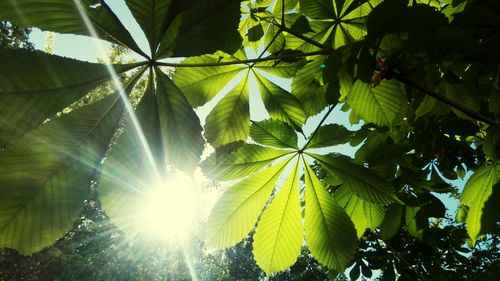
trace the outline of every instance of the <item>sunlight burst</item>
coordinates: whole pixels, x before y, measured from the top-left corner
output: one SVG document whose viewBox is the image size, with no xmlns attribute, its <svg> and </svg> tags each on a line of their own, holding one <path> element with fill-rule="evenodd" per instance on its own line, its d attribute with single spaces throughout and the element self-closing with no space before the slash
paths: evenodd
<svg viewBox="0 0 500 281">
<path fill-rule="evenodd" d="M 196 192 L 196 186 L 193 180 L 181 172 L 176 172 L 170 178 L 163 183 L 157 186 L 148 194 L 146 204 L 143 215 L 145 225 L 147 226 L 147 231 L 154 235 L 158 236 L 166 241 L 170 241 L 182 239 L 189 235 L 195 223 L 198 211 L 199 203 L 199 192 Z"/>
</svg>

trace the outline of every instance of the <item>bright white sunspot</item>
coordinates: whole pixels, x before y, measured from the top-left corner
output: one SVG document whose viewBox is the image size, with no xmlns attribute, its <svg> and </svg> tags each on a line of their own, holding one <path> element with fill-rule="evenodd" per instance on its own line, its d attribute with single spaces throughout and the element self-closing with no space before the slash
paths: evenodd
<svg viewBox="0 0 500 281">
<path fill-rule="evenodd" d="M 194 180 L 179 171 L 171 174 L 168 179 L 158 184 L 145 196 L 145 202 L 142 217 L 146 232 L 158 237 L 166 241 L 173 241 L 185 238 L 192 232 L 199 214 L 201 201 L 199 189 L 196 185 Z"/>
</svg>

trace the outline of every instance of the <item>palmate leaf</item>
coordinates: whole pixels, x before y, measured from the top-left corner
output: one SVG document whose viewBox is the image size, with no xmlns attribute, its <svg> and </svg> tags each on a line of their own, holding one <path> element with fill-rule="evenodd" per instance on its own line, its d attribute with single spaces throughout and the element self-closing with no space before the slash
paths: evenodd
<svg viewBox="0 0 500 281">
<path fill-rule="evenodd" d="M 194 107 L 202 105 L 208 102 L 218 94 L 237 75 L 242 74 L 242 80 L 235 84 L 235 88 L 229 91 L 215 107 L 207 117 L 205 127 L 205 135 L 210 144 L 217 148 L 233 142 L 246 140 L 248 135 L 250 122 L 249 111 L 249 82 L 251 69 L 257 78 L 264 104 L 271 116 L 288 123 L 297 129 L 305 120 L 305 115 L 300 106 L 300 102 L 294 97 L 266 78 L 261 74 L 265 72 L 280 77 L 291 77 L 296 72 L 301 62 L 293 63 L 282 62 L 271 64 L 267 62 L 259 62 L 252 66 L 244 63 L 232 65 L 212 66 L 204 66 L 208 64 L 240 61 L 248 59 L 242 49 L 232 56 L 219 52 L 213 55 L 207 55 L 185 59 L 184 63 L 197 66 L 190 68 L 181 68 L 176 71 L 173 82 L 184 92 L 190 103 Z"/>
<path fill-rule="evenodd" d="M 26 135 L 1 153 L 0 158 L 0 190 L 2 201 L 0 208 L 0 247 L 8 247 L 16 249 L 25 254 L 29 254 L 49 246 L 71 228 L 82 208 L 88 192 L 91 181 L 95 175 L 96 168 L 108 146 L 121 118 L 124 106 L 118 93 L 104 98 L 96 103 L 83 107 L 49 122 Z M 138 78 L 132 79 L 126 90 L 129 93 Z"/>
<path fill-rule="evenodd" d="M 293 152 L 285 150 L 279 150 L 252 144 L 245 144 L 235 152 L 228 154 L 223 154 L 219 156 L 215 153 L 210 156 L 204 161 L 201 164 L 204 174 L 211 178 L 214 178 L 218 180 L 231 180 L 241 178 L 251 174 L 269 165 L 278 159 Z"/>
<path fill-rule="evenodd" d="M 249 120 L 250 120 L 248 87 L 248 76 L 247 76 L 219 102 L 206 118 L 205 135 L 207 141 L 217 148 L 227 144 L 239 141 L 246 141 L 250 128 Z"/>
<path fill-rule="evenodd" d="M 151 51 L 154 53 L 165 31 L 166 27 L 167 14 L 171 5 L 176 3 L 171 3 L 178 1 L 166 0 L 126 0 L 125 2 L 134 16 L 134 17 L 141 27 L 150 45 Z"/>
<path fill-rule="evenodd" d="M 304 123 L 306 119 L 306 115 L 299 100 L 294 96 L 274 83 L 264 78 L 259 73 L 255 73 L 257 84 L 264 104 L 271 117 L 284 122 L 296 128 L 300 128 Z"/>
<path fill-rule="evenodd" d="M 418 222 L 418 212 L 422 209 L 418 206 L 406 206 L 405 211 L 405 219 L 406 227 L 409 234 L 419 239 L 422 239 L 424 231 L 424 229 Z"/>
<path fill-rule="evenodd" d="M 469 209 L 466 222 L 466 226 L 469 236 L 474 243 L 484 228 L 483 222 L 485 214 L 486 205 L 494 191 L 493 189 L 496 183 L 500 181 L 500 164 L 496 164 L 497 165 L 482 166 L 473 174 L 466 184 L 460 199 L 463 204 L 469 206 Z M 494 216 L 499 214 L 493 214 Z"/>
<path fill-rule="evenodd" d="M 353 112 L 362 118 L 367 122 L 371 122 L 383 126 L 391 126 L 405 107 L 406 103 L 406 98 L 401 84 L 394 80 L 384 80 L 377 86 L 372 86 L 359 80 L 357 80 L 352 87 L 350 92 L 347 97 L 347 103 L 352 108 Z"/>
<path fill-rule="evenodd" d="M 292 93 L 300 102 L 307 116 L 312 116 L 322 111 L 327 106 L 327 102 L 325 96 L 326 87 L 323 83 L 321 68 L 324 58 L 321 57 L 311 61 L 298 71 L 292 83 Z"/>
<path fill-rule="evenodd" d="M 195 1 L 187 1 L 186 8 L 181 13 L 171 15 L 166 19 L 172 22 L 168 27 L 162 39 L 156 55 L 156 58 L 197 56 L 203 54 L 208 54 L 213 53 L 219 50 L 230 53 L 237 51 L 241 46 L 242 39 L 237 30 L 237 28 L 240 18 L 240 1 L 230 0 L 197 0 Z"/>
<path fill-rule="evenodd" d="M 253 122 L 250 129 L 250 136 L 254 141 L 263 145 L 279 148 L 285 148 L 298 149 L 297 142 L 298 140 L 297 135 L 293 129 L 287 125 L 279 121 L 271 119 L 258 122 Z"/>
<path fill-rule="evenodd" d="M 381 239 L 385 240 L 389 240 L 395 236 L 398 232 L 401 226 L 403 206 L 399 204 L 391 204 L 386 211 L 386 214 L 380 226 L 380 235 Z"/>
<path fill-rule="evenodd" d="M 335 49 L 362 38 L 366 33 L 365 19 L 372 9 L 368 0 L 361 1 L 347 0 L 343 1 L 329 0 L 300 0 L 299 4 L 302 12 L 312 20 L 311 25 L 316 25 L 315 31 L 305 35 L 308 35 L 320 43 L 328 43 Z M 303 49 L 308 47 L 301 46 L 297 49 Z M 308 43 L 301 44 L 313 46 Z"/>
<path fill-rule="evenodd" d="M 170 79 L 167 75 L 163 73 L 160 69 L 156 68 L 157 86 L 156 95 L 160 125 L 165 156 L 169 164 L 173 164 L 178 168 L 187 171 L 192 171 L 199 161 L 204 147 L 204 141 L 201 134 L 202 130 L 199 119 L 184 95 Z"/>
<path fill-rule="evenodd" d="M 346 129 L 344 126 L 336 124 L 328 124 L 319 128 L 317 132 L 311 137 L 309 142 L 304 149 L 315 148 L 319 148 L 332 146 L 346 143 L 350 141 L 353 136 L 353 132 Z"/>
<path fill-rule="evenodd" d="M 115 225 L 133 237 L 138 231 L 137 227 L 144 218 L 140 216 L 144 208 L 145 199 L 142 194 L 148 193 L 144 190 L 155 188 L 154 180 L 157 175 L 155 169 L 164 170 L 165 166 L 161 136 L 160 123 L 154 87 L 153 73 L 150 71 L 150 79 L 144 95 L 137 107 L 135 113 L 141 129 L 148 146 L 145 147 L 135 126 L 131 120 L 127 121 L 123 132 L 113 146 L 104 163 L 99 183 L 99 196 L 102 207 Z M 148 156 L 147 148 L 151 150 L 152 155 Z"/>
<path fill-rule="evenodd" d="M 286 181 L 280 189 L 268 208 L 263 213 L 255 232 L 253 246 L 253 254 L 258 265 L 268 274 L 285 270 L 294 264 L 299 254 L 303 240 L 302 219 L 299 192 L 299 174 L 298 159 Z"/>
<path fill-rule="evenodd" d="M 101 64 L 89 63 L 47 54 L 39 51 L 30 52 L 22 50 L 0 50 L 0 60 L 2 64 L 0 71 L 0 147 L 39 126 L 46 119 L 53 117 L 58 112 L 83 96 L 92 89 L 110 79 L 110 75 L 105 66 Z M 140 64 L 131 64 L 127 65 L 113 65 L 118 75 L 137 66 Z M 34 64 L 38 67 L 33 68 Z"/>
<path fill-rule="evenodd" d="M 343 207 L 347 213 L 351 218 L 357 231 L 358 238 L 362 236 L 367 228 L 374 230 L 381 224 L 384 218 L 385 211 L 384 206 L 371 203 L 360 198 L 353 193 L 345 187 L 341 187 L 335 191 L 333 197 L 339 205 Z"/>
<path fill-rule="evenodd" d="M 0 1 L 0 20 L 7 20 L 24 27 L 37 27 L 43 30 L 52 31 L 60 33 L 67 33 L 91 36 L 91 33 L 86 25 L 79 12 L 75 1 L 79 1 L 94 27 L 100 38 L 125 46 L 146 57 L 146 53 L 142 52 L 130 34 L 109 7 L 104 0 L 14 0 L 8 0 L 4 1 Z"/>
<path fill-rule="evenodd" d="M 356 195 L 365 200 L 374 204 L 387 205 L 398 200 L 387 181 L 367 168 L 352 163 L 347 157 L 336 155 L 330 155 L 326 156 L 308 153 L 320 164 L 339 179 L 343 184 L 347 188 Z"/>
<path fill-rule="evenodd" d="M 328 193 L 307 163 L 304 163 L 305 167 L 305 175 L 304 175 L 306 187 L 305 196 L 305 212 L 304 221 L 305 235 L 308 247 L 313 256 L 322 264 L 328 267 L 343 270 L 353 256 L 356 249 L 356 231 L 353 224 L 343 208 L 332 199 Z"/>
<path fill-rule="evenodd" d="M 217 248 L 224 248 L 232 246 L 243 239 L 252 229 L 266 204 L 273 190 L 278 179 L 289 161 L 284 161 L 279 164 L 270 167 L 256 173 L 233 186 L 223 194 L 214 207 L 208 219 L 206 240 L 208 245 Z"/>
<path fill-rule="evenodd" d="M 229 65 L 213 67 L 183 67 L 175 69 L 174 82 L 186 96 L 192 106 L 197 107 L 206 103 L 216 96 L 219 91 L 225 86 L 243 70 L 248 68 L 248 66 L 243 64 L 241 65 Z M 238 59 L 222 52 L 216 52 L 216 54 L 187 58 L 181 62 L 185 64 L 210 64 L 232 60 L 236 60 Z"/>
</svg>

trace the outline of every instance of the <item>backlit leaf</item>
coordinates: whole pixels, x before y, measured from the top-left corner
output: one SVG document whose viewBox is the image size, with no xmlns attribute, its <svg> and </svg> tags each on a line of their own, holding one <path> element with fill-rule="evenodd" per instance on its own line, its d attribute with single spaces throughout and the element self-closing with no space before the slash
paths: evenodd
<svg viewBox="0 0 500 281">
<path fill-rule="evenodd" d="M 335 191 L 333 197 L 337 202 L 341 206 L 345 209 L 346 213 L 350 216 L 356 228 L 358 237 L 362 236 L 367 228 L 374 230 L 381 224 L 384 218 L 385 213 L 384 206 L 371 203 L 360 198 L 353 193 L 345 187 L 342 187 Z"/>
<path fill-rule="evenodd" d="M 264 78 L 260 74 L 256 73 L 256 79 L 262 99 L 267 110 L 272 118 L 280 120 L 287 123 L 292 126 L 297 127 L 301 127 L 304 123 L 306 119 L 306 115 L 299 100 L 294 96 L 274 83 Z"/>
<path fill-rule="evenodd" d="M 161 38 L 162 38 L 166 28 L 167 12 L 170 10 L 176 9 L 171 7 L 173 0 L 125 0 L 127 5 L 144 32 L 150 44 L 151 50 L 155 52 Z"/>
<path fill-rule="evenodd" d="M 21 138 L 13 145 L 0 154 L 0 190 L 2 201 L 0 208 L 0 247 L 8 247 L 16 249 L 25 254 L 30 254 L 49 246 L 66 232 L 70 230 L 82 209 L 84 201 L 89 194 L 91 180 L 95 177 L 96 165 L 100 162 L 119 123 L 124 108 L 119 95 L 115 94 L 106 97 L 92 104 L 78 109 L 45 124 Z M 125 91 L 130 92 L 137 79 L 133 79 Z"/>
<path fill-rule="evenodd" d="M 400 83 L 394 80 L 384 80 L 377 86 L 371 86 L 357 79 L 347 97 L 347 102 L 354 112 L 367 122 L 371 122 L 380 125 L 390 126 L 395 122 L 396 118 L 401 112 L 405 105 L 405 100 L 406 98 Z"/>
<path fill-rule="evenodd" d="M 298 160 L 288 178 L 278 192 L 278 193 L 269 206 L 263 213 L 255 232 L 253 246 L 253 254 L 258 265 L 268 274 L 285 270 L 294 264 L 300 252 L 303 240 L 302 218 L 299 194 L 299 170 Z"/>
<path fill-rule="evenodd" d="M 36 27 L 43 30 L 64 33 L 92 36 L 81 15 L 78 9 L 75 1 L 79 1 L 90 21 L 100 38 L 128 47 L 141 55 L 146 56 L 140 49 L 130 34 L 109 7 L 104 0 L 16 0 L 14 1 L 9 0 L 5 1 L 0 1 L 0 20 L 6 20 L 11 21 L 20 26 L 29 27 Z"/>
<path fill-rule="evenodd" d="M 248 77 L 246 77 L 218 103 L 206 118 L 205 133 L 206 140 L 215 147 L 219 147 L 233 142 L 246 140 L 250 129 L 249 100 L 247 82 L 248 84 Z"/>
<path fill-rule="evenodd" d="M 353 137 L 353 132 L 347 130 L 344 126 L 336 124 L 328 124 L 319 128 L 318 130 L 310 140 L 308 144 L 304 149 L 312 148 L 316 148 L 327 147 L 341 144 L 346 143 Z"/>
<path fill-rule="evenodd" d="M 132 237 L 138 230 L 134 223 L 141 223 L 142 217 L 138 216 L 144 207 L 141 203 L 146 199 L 142 196 L 145 190 L 154 188 L 155 170 L 155 164 L 158 170 L 165 166 L 163 155 L 163 148 L 160 135 L 160 124 L 153 84 L 152 73 L 150 73 L 150 79 L 145 93 L 135 112 L 139 124 L 148 146 L 144 146 L 133 122 L 128 119 L 124 131 L 112 148 L 104 163 L 99 186 L 99 196 L 102 207 L 113 223 Z M 152 153 L 149 157 L 147 149 L 149 148 Z"/>
<path fill-rule="evenodd" d="M 273 162 L 281 157 L 290 153 L 290 151 L 275 149 L 252 144 L 245 144 L 236 151 L 229 154 L 222 154 L 219 158 L 216 152 L 200 164 L 206 176 L 220 180 L 228 180 L 237 179 L 249 175 L 273 163 Z"/>
<path fill-rule="evenodd" d="M 0 56 L 1 65 L 0 70 L 0 146 L 20 137 L 27 132 L 37 127 L 44 121 L 53 116 L 67 106 L 74 102 L 99 85 L 110 79 L 110 75 L 105 66 L 101 64 L 89 63 L 47 54 L 39 51 L 30 52 L 22 50 L 12 50 L 0 49 Z M 134 68 L 139 64 L 131 64 L 129 65 L 115 65 L 114 67 L 118 74 Z"/>
<path fill-rule="evenodd" d="M 324 59 L 318 58 L 315 60 L 310 62 L 297 72 L 297 74 L 292 83 L 292 94 L 297 97 L 304 109 L 305 113 L 309 116 L 315 115 L 323 110 L 327 105 L 325 94 L 326 87 L 323 83 L 322 74 L 320 68 Z"/>
<path fill-rule="evenodd" d="M 469 208 L 466 223 L 466 227 L 470 237 L 474 243 L 482 231 L 483 227 L 482 222 L 486 203 L 493 193 L 493 189 L 495 185 L 500 179 L 500 164 L 483 166 L 476 171 L 467 182 L 460 198 L 461 203 L 470 207 Z"/>
<path fill-rule="evenodd" d="M 243 180 L 226 191 L 217 202 L 212 210 L 208 220 L 206 241 L 209 246 L 221 249 L 232 246 L 243 239 L 252 229 L 255 225 L 273 190 L 275 185 L 288 161 L 283 161 L 281 163 L 261 171 Z"/>
<path fill-rule="evenodd" d="M 193 107 L 197 107 L 206 103 L 216 96 L 219 91 L 242 71 L 249 67 L 243 64 L 241 65 L 232 65 L 204 67 L 181 67 L 176 69 L 174 77 L 174 82 L 182 91 L 186 96 Z M 222 52 L 216 52 L 216 54 L 187 58 L 181 62 L 184 64 L 206 64 L 222 62 L 236 59 Z"/>
<path fill-rule="evenodd" d="M 298 149 L 297 144 L 298 139 L 297 135 L 293 129 L 288 125 L 277 120 L 270 119 L 258 122 L 253 122 L 250 128 L 250 137 L 256 142 L 263 145 L 280 148 L 292 148 Z"/>
<path fill-rule="evenodd" d="M 155 72 L 157 79 L 157 84 L 156 95 L 160 125 L 165 157 L 169 164 L 173 164 L 180 169 L 187 171 L 192 171 L 200 159 L 204 146 L 204 141 L 201 133 L 202 129 L 199 118 L 194 111 L 185 96 L 166 74 L 157 68 Z"/>
<path fill-rule="evenodd" d="M 230 0 L 196 0 L 189 7 L 174 19 L 166 31 L 157 53 L 157 58 L 163 58 L 168 56 L 179 57 L 194 56 L 213 53 L 218 50 L 230 53 L 237 51 L 241 45 L 242 39 L 237 30 L 240 17 L 240 1 Z"/>
<path fill-rule="evenodd" d="M 393 192 L 389 183 L 369 169 L 362 166 L 357 165 L 353 163 L 346 157 L 329 155 L 330 156 L 325 156 L 313 154 L 309 154 L 320 164 L 339 179 L 343 184 L 347 188 L 356 195 L 369 202 L 376 204 L 386 205 L 398 200 Z"/>
<path fill-rule="evenodd" d="M 305 193 L 305 215 L 304 219 L 305 235 L 308 247 L 312 255 L 322 264 L 328 267 L 342 271 L 354 255 L 356 248 L 356 231 L 353 224 L 343 208 L 338 205 L 328 193 L 307 163 L 304 163 L 305 167 L 305 176 L 304 174 L 306 188 Z"/>
</svg>

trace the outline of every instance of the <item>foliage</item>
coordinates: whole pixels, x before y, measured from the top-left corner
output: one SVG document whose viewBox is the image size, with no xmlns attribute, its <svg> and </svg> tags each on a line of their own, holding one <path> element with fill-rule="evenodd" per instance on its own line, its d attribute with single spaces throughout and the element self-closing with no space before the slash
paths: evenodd
<svg viewBox="0 0 500 281">
<path fill-rule="evenodd" d="M 291 267 L 299 257 L 304 240 L 310 253 L 323 266 L 342 271 L 356 254 L 357 240 L 369 228 L 389 240 L 403 227 L 415 238 L 424 242 L 434 232 L 429 219 L 444 217 L 446 208 L 436 192 L 460 197 L 459 222 L 465 222 L 471 248 L 486 235 L 498 234 L 498 209 L 495 205 L 499 187 L 500 65 L 500 8 L 495 0 L 476 1 L 340 0 L 259 1 L 199 0 L 179 1 L 159 0 L 125 1 L 148 39 L 150 51 L 142 51 L 105 1 L 21 0 L 0 2 L 0 20 L 61 33 L 94 35 L 139 53 L 146 61 L 108 66 L 118 74 L 136 70 L 124 83 L 124 89 L 63 115 L 56 115 L 114 76 L 105 65 L 81 62 L 36 51 L 1 50 L 0 85 L 0 195 L 0 246 L 15 248 L 28 255 L 49 246 L 71 228 L 81 209 L 92 181 L 102 168 L 98 195 L 110 219 L 130 235 L 136 234 L 123 221 L 138 212 L 145 200 L 140 196 L 165 176 L 172 166 L 190 173 L 199 162 L 206 140 L 217 152 L 200 164 L 207 175 L 222 180 L 242 179 L 225 192 L 214 208 L 207 227 L 207 244 L 221 248 L 233 246 L 254 230 L 253 253 L 258 265 L 269 275 Z M 339 125 L 323 124 L 336 106 L 349 111 L 351 123 L 362 123 L 361 129 L 352 132 Z M 258 92 L 270 119 L 258 122 L 250 120 L 250 92 Z M 209 103 L 229 84 L 233 85 L 209 113 L 203 127 L 193 108 Z M 148 85 L 135 109 L 136 120 L 130 114 L 129 95 L 143 76 Z M 329 153 L 331 146 L 344 143 L 361 144 L 354 158 Z M 308 118 L 321 112 L 325 115 L 314 131 L 299 145 L 302 129 Z M 463 189 L 453 189 L 446 181 L 471 175 Z M 262 52 L 255 58 L 249 58 L 244 47 L 253 47 Z M 178 67 L 172 78 L 164 73 L 167 66 Z M 283 88 L 283 79 L 292 80 L 291 91 Z M 187 56 L 180 64 L 164 59 Z"/>
<path fill-rule="evenodd" d="M 0 21 L 0 49 L 6 48 L 15 49 L 19 49 L 19 48 L 32 50 L 33 46 L 28 40 L 31 30 L 26 28 L 22 28 L 12 24 L 12 23 L 5 21 Z"/>
</svg>

